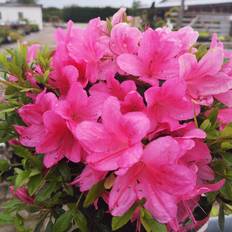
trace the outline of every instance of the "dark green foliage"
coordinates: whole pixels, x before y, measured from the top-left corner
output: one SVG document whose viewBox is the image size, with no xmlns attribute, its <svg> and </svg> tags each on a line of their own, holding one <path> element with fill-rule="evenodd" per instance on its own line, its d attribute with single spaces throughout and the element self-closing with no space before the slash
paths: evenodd
<svg viewBox="0 0 232 232">
<path fill-rule="evenodd" d="M 101 19 L 105 19 L 112 16 L 118 9 L 109 7 L 102 8 L 94 7 L 81 7 L 73 5 L 74 6 L 66 7 L 63 10 L 63 20 L 66 21 L 71 20 L 75 22 L 86 22 L 93 18 L 100 17 Z"/>
</svg>

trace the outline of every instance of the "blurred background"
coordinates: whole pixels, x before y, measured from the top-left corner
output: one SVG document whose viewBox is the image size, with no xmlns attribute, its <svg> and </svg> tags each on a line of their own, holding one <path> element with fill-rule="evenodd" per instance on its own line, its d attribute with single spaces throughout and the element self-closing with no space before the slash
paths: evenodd
<svg viewBox="0 0 232 232">
<path fill-rule="evenodd" d="M 209 43 L 212 33 L 215 32 L 219 34 L 219 38 L 225 43 L 227 48 L 231 48 L 231 41 L 232 29 L 231 25 L 232 15 L 232 0 L 141 0 L 107 0 L 18 0 L 0 0 L 0 50 L 7 48 L 14 47 L 16 41 L 22 41 L 37 42 L 54 46 L 53 35 L 55 28 L 60 27 L 65 27 L 65 23 L 70 19 L 82 27 L 92 18 L 97 17 L 105 19 L 111 16 L 121 7 L 126 7 L 128 14 L 134 16 L 134 24 L 144 28 L 148 26 L 155 28 L 166 25 L 172 29 L 176 29 L 188 25 L 199 31 L 200 35 L 200 42 Z"/>
</svg>

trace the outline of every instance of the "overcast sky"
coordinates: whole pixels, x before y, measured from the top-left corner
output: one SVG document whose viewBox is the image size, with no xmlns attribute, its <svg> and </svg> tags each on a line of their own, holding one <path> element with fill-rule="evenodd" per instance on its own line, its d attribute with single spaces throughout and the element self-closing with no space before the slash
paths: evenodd
<svg viewBox="0 0 232 232">
<path fill-rule="evenodd" d="M 42 3 L 44 7 L 53 6 L 62 8 L 64 6 L 75 4 L 79 5 L 80 6 L 94 6 L 103 7 L 105 6 L 120 7 L 122 6 L 129 7 L 132 5 L 133 0 L 38 0 L 38 1 L 41 5 Z M 149 4 L 153 1 L 151 0 L 141 0 L 142 4 Z"/>
</svg>

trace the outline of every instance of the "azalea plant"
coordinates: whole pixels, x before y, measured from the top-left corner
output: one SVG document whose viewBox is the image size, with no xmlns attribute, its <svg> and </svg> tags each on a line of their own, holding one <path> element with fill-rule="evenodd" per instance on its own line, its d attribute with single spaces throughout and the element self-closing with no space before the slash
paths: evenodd
<svg viewBox="0 0 232 232">
<path fill-rule="evenodd" d="M 24 223 L 24 211 L 38 216 L 38 222 L 33 231 L 59 232 L 72 231 L 90 232 L 116 231 L 198 231 L 209 219 L 212 206 L 219 207 L 219 226 L 223 229 L 224 214 L 232 212 L 232 53 L 225 50 L 215 34 L 209 48 L 197 44 L 198 33 L 188 26 L 176 31 L 172 31 L 165 27 L 156 29 L 147 28 L 142 31 L 132 25 L 132 18 L 126 16 L 125 9 L 121 8 L 112 18 L 104 21 L 99 18 L 91 20 L 84 29 L 74 27 L 73 23 L 69 22 L 66 30 L 60 28 L 56 32 L 56 46 L 54 51 L 37 44 L 29 45 L 22 44 L 15 50 L 9 50 L 0 56 L 2 76 L 0 81 L 5 87 L 4 94 L 1 98 L 0 142 L 7 144 L 11 159 L 0 161 L 1 179 L 11 183 L 10 191 L 15 198 L 5 203 L 0 214 L 0 224 L 13 224 L 18 231 L 31 231 Z"/>
</svg>

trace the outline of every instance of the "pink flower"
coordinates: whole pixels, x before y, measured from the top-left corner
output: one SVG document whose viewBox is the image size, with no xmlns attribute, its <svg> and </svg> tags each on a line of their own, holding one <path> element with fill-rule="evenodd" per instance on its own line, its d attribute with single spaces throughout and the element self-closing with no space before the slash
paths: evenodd
<svg viewBox="0 0 232 232">
<path fill-rule="evenodd" d="M 126 8 L 120 8 L 113 16 L 111 22 L 113 26 L 117 24 L 122 23 L 124 20 L 125 22 L 126 16 Z"/>
<path fill-rule="evenodd" d="M 131 91 L 131 92 L 127 94 L 127 95 L 124 99 L 124 100 L 121 104 L 121 109 L 122 113 L 124 113 L 140 111 L 142 112 L 145 111 L 145 105 L 142 96 L 136 91 Z"/>
<path fill-rule="evenodd" d="M 59 101 L 56 108 L 56 112 L 69 123 L 70 128 L 74 128 L 75 127 L 77 123 L 79 123 L 84 120 L 97 121 L 98 117 L 100 117 L 102 110 L 102 101 L 97 98 L 93 96 L 88 97 L 86 92 L 78 83 L 74 83 L 69 90 L 67 96 L 63 99 Z"/>
<path fill-rule="evenodd" d="M 112 96 L 116 97 L 119 100 L 123 102 L 127 95 L 132 92 L 134 91 L 135 93 L 136 89 L 136 86 L 134 82 L 135 81 L 128 80 L 124 81 L 121 83 L 114 78 L 112 77 L 107 79 L 106 83 L 101 82 L 96 84 L 92 87 L 90 88 L 90 92 L 91 96 L 100 100 L 100 98 L 103 104 L 108 97 Z"/>
<path fill-rule="evenodd" d="M 185 164 L 195 172 L 197 176 L 197 184 L 194 191 L 193 191 L 188 195 L 185 196 L 185 198 L 189 198 L 194 197 L 203 193 L 213 191 L 217 191 L 224 184 L 224 180 L 218 182 L 214 184 L 210 184 L 208 183 L 214 180 L 214 173 L 210 166 L 212 159 L 209 148 L 203 139 L 206 138 L 206 133 L 200 129 L 195 127 L 194 123 L 188 123 L 183 125 L 177 130 L 171 133 L 171 134 L 179 144 L 182 148 L 182 152 L 180 158 L 178 162 L 181 164 Z"/>
<path fill-rule="evenodd" d="M 180 53 L 182 53 L 182 54 L 189 51 L 192 47 L 197 41 L 199 34 L 198 32 L 193 30 L 191 27 L 187 26 L 182 28 L 177 31 L 171 32 L 171 34 L 174 38 L 178 40 L 179 44 L 181 45 L 180 49 Z"/>
<path fill-rule="evenodd" d="M 145 93 L 145 97 L 147 104 L 147 113 L 152 123 L 152 130 L 156 129 L 159 124 L 167 124 L 168 128 L 171 130 L 178 128 L 180 120 L 192 119 L 194 115 L 194 108 L 192 103 L 187 99 L 185 95 L 186 87 L 183 81 L 176 79 L 172 79 L 174 80 L 169 80 L 164 83 L 161 87 L 152 87 L 148 89 Z"/>
<path fill-rule="evenodd" d="M 121 83 L 114 78 L 108 78 L 106 83 L 98 83 L 94 85 L 94 86 L 90 88 L 90 94 L 96 99 L 97 99 L 103 103 L 109 96 L 113 96 L 118 98 L 119 101 L 120 99 L 121 105 L 121 111 L 124 113 L 136 111 L 142 111 L 146 108 L 145 107 L 142 96 L 136 91 L 137 88 L 133 80 L 128 80 L 124 81 Z"/>
<path fill-rule="evenodd" d="M 200 197 L 196 197 L 187 201 L 182 201 L 178 203 L 177 217 L 173 220 L 168 223 L 168 231 L 184 232 L 194 230 L 200 229 L 209 219 L 210 214 L 209 216 L 205 215 L 206 217 L 205 219 L 197 222 L 192 212 L 198 207 L 199 208 L 201 207 L 198 202 L 200 199 Z M 188 223 L 189 220 L 191 220 L 191 223 Z"/>
<path fill-rule="evenodd" d="M 217 99 L 217 100 L 221 102 L 228 107 L 232 107 L 232 89 L 231 89 L 226 92 L 219 94 L 213 96 Z M 230 59 L 225 63 L 224 64 L 222 69 L 222 73 L 223 72 L 227 75 L 232 79 L 232 55 L 230 54 L 231 55 L 227 58 Z M 223 47 L 223 45 L 220 46 Z M 225 51 L 224 52 L 225 54 Z"/>
<path fill-rule="evenodd" d="M 60 57 L 61 56 L 62 58 L 62 54 L 59 54 L 58 49 L 57 52 L 57 56 L 56 54 L 54 58 L 53 56 L 53 63 L 54 71 L 51 72 L 51 77 L 50 75 L 49 83 L 56 88 L 59 89 L 61 95 L 65 96 L 67 93 L 72 84 L 78 82 L 85 86 L 87 85 L 88 81 L 85 76 L 86 68 L 86 64 L 83 60 L 78 63 L 72 63 L 72 61 L 67 61 L 61 62 Z M 56 63 L 55 59 L 57 59 L 59 63 Z"/>
<path fill-rule="evenodd" d="M 146 201 L 144 207 L 150 211 L 156 220 L 162 223 L 166 223 L 176 217 L 177 211 L 177 198 L 193 190 L 196 183 L 196 177 L 193 171 L 184 165 L 177 164 L 180 150 L 179 144 L 172 137 L 162 137 L 151 142 L 145 149 L 141 162 L 136 164 L 132 167 L 123 175 L 116 178 L 113 188 L 110 193 L 109 201 L 109 205 L 111 212 L 114 216 L 119 216 L 126 212 L 133 204 L 138 199 L 146 198 Z"/>
<path fill-rule="evenodd" d="M 75 132 L 76 136 L 87 152 L 88 154 L 86 159 L 88 164 L 95 169 L 103 171 L 122 169 L 127 168 L 139 161 L 143 151 L 143 146 L 141 142 L 149 129 L 149 120 L 142 112 L 133 112 L 122 115 L 120 111 L 120 103 L 115 97 L 110 97 L 105 101 L 102 116 L 102 123 L 86 121 L 79 124 Z"/>
<path fill-rule="evenodd" d="M 7 141 L 9 145 L 14 145 L 12 146 L 16 145 L 20 145 L 20 143 L 18 139 L 11 139 Z"/>
<path fill-rule="evenodd" d="M 43 122 L 43 114 L 47 111 L 55 108 L 56 104 L 57 104 L 57 100 L 56 96 L 52 93 L 45 93 L 45 91 L 44 91 L 37 96 L 34 104 L 27 104 L 20 108 L 18 112 L 23 121 L 25 122 L 26 126 L 18 126 L 20 125 L 15 126 L 16 131 L 19 133 L 20 137 L 20 143 L 26 146 L 31 147 L 35 147 L 39 144 L 41 143 L 41 139 L 42 139 L 45 132 Z"/>
<path fill-rule="evenodd" d="M 218 101 L 222 103 L 226 106 L 228 107 L 232 107 L 232 89 L 228 90 L 227 92 L 215 95 L 214 94 L 214 98 L 218 100 Z"/>
<path fill-rule="evenodd" d="M 103 179 L 104 179 L 107 173 L 107 172 L 95 170 L 92 168 L 88 166 L 86 166 L 82 172 L 71 184 L 74 185 L 79 185 L 80 187 L 80 191 L 83 192 L 89 190 L 96 184 Z"/>
<path fill-rule="evenodd" d="M 198 62 L 195 56 L 190 54 L 185 54 L 179 58 L 180 68 L 180 77 L 184 79 L 186 83 L 187 87 L 187 92 L 191 98 L 195 101 L 200 104 L 207 105 L 211 104 L 213 101 L 213 95 L 227 92 L 228 90 L 232 88 L 232 79 L 227 75 L 221 71 L 224 57 L 222 48 L 214 48 L 209 50 L 205 56 Z"/>
<path fill-rule="evenodd" d="M 39 44 L 34 44 L 30 46 L 27 48 L 27 63 L 31 63 L 36 57 L 41 47 L 41 45 Z"/>
<path fill-rule="evenodd" d="M 73 28 L 73 23 L 69 20 L 67 31 L 60 29 L 57 30 L 56 35 L 57 47 L 55 53 L 52 58 L 52 66 L 53 70 L 51 73 L 49 82 L 53 86 L 59 89 L 62 95 L 66 95 L 72 83 L 79 82 L 84 86 L 86 86 L 88 82 L 88 78 L 86 76 L 86 62 L 83 60 L 79 60 L 77 61 L 70 56 L 69 52 L 68 47 L 72 41 L 72 40 L 76 33 L 81 34 L 83 30 L 79 29 Z"/>
<path fill-rule="evenodd" d="M 190 123 L 186 123 L 179 126 L 180 127 L 176 129 L 178 130 L 172 131 L 171 135 L 176 138 L 187 139 L 196 139 L 194 138 L 201 139 L 205 139 L 207 135 L 206 134 L 202 129 L 197 128 L 193 122 L 188 122 Z"/>
<path fill-rule="evenodd" d="M 216 33 L 213 33 L 212 40 L 211 41 L 210 48 L 218 48 L 218 47 L 222 49 L 224 49 L 224 47 L 223 43 L 219 41 L 218 36 Z"/>
<path fill-rule="evenodd" d="M 79 187 L 81 192 L 89 191 L 96 183 L 103 182 L 106 190 L 101 196 L 109 207 L 112 216 L 122 216 L 136 202 L 145 200 L 143 205 L 152 215 L 155 220 L 167 225 L 168 230 L 181 232 L 198 228 L 201 224 L 196 221 L 193 214 L 203 194 L 220 190 L 225 181 L 213 172 L 212 163 L 215 157 L 211 155 L 206 139 L 206 133 L 195 125 L 197 115 L 201 122 L 212 109 L 211 105 L 215 99 L 221 102 L 227 107 L 219 110 L 217 126 L 222 129 L 232 121 L 232 53 L 226 51 L 216 35 L 214 35 L 208 52 L 198 60 L 195 45 L 199 34 L 190 27 L 186 27 L 174 32 L 165 27 L 154 30 L 149 28 L 143 32 L 129 24 L 125 8 L 121 8 L 110 20 L 103 21 L 99 18 L 91 19 L 86 28 L 75 28 L 71 20 L 66 30 L 58 29 L 56 33 L 56 49 L 52 55 L 48 82 L 44 91 L 37 95 L 35 90 L 24 93 L 32 103 L 24 105 L 17 111 L 24 124 L 14 126 L 20 137 L 9 141 L 13 145 L 19 143 L 30 148 L 33 152 L 44 156 L 43 163 L 46 168 L 51 168 L 63 159 L 76 163 L 77 170 L 83 170 L 70 184 Z M 27 87 L 43 87 L 36 81 L 45 71 L 36 58 L 41 46 L 37 44 L 27 48 L 27 64 L 24 75 Z M 34 203 L 34 197 L 29 195 L 26 187 L 15 189 L 11 187 L 12 194 L 28 204 Z M 7 75 L 6 80 L 12 81 L 12 85 L 22 85 L 16 76 Z M 137 207 L 133 219 L 138 218 L 137 229 L 142 225 L 139 216 L 141 207 Z M 97 209 L 97 200 L 93 203 Z M 209 107 L 203 107 L 201 112 L 201 104 Z M 191 219 L 192 223 L 187 223 Z"/>
<path fill-rule="evenodd" d="M 72 133 L 67 126 L 66 122 L 63 118 L 53 111 L 48 111 L 43 114 L 43 124 L 45 132 L 44 136 L 40 139 L 40 143 L 36 147 L 36 152 L 45 154 L 44 160 L 44 164 L 48 169 L 57 163 L 65 157 L 69 160 L 73 162 L 79 162 L 83 155 L 83 151 L 80 145 L 78 140 L 74 137 Z"/>
<path fill-rule="evenodd" d="M 129 53 L 133 54 L 137 52 L 139 47 L 139 42 L 142 37 L 142 34 L 137 28 L 129 26 L 128 24 L 124 23 L 120 23 L 113 27 L 113 28 L 111 32 L 110 45 L 109 43 L 110 48 L 114 54 L 119 55 L 123 53 Z"/>
<path fill-rule="evenodd" d="M 86 28 L 82 30 L 75 31 L 73 37 L 67 46 L 69 56 L 76 62 L 84 61 L 86 64 L 86 72 L 85 74 L 87 79 L 92 83 L 96 82 L 99 79 L 98 76 L 101 71 L 103 60 L 107 63 L 107 59 L 111 60 L 111 56 L 112 54 L 109 48 L 109 37 L 105 33 L 103 23 L 99 17 L 95 19 L 91 20 Z M 106 79 L 108 77 L 102 77 L 102 79 Z"/>
<path fill-rule="evenodd" d="M 129 54 L 127 53 L 120 55 L 117 59 L 117 63 L 122 70 L 131 75 L 139 77 L 143 80 L 153 85 L 156 85 L 158 79 L 167 79 L 172 77 L 176 77 L 178 73 L 178 62 L 176 58 L 179 52 L 179 47 L 176 40 L 171 38 L 171 36 L 165 34 L 151 29 L 147 29 L 143 34 L 138 51 L 138 55 Z"/>
<path fill-rule="evenodd" d="M 34 202 L 34 198 L 29 195 L 28 191 L 25 187 L 21 187 L 15 190 L 14 186 L 10 186 L 10 192 L 17 198 L 23 202 L 27 204 L 33 204 Z"/>
<path fill-rule="evenodd" d="M 17 82 L 18 81 L 18 77 L 11 75 L 9 75 L 8 78 L 9 81 L 12 82 Z"/>
<path fill-rule="evenodd" d="M 227 108 L 223 109 L 220 109 L 218 115 L 218 120 L 220 124 L 220 129 L 222 129 L 227 125 L 232 122 L 232 108 Z"/>
<path fill-rule="evenodd" d="M 79 162 L 83 153 L 83 151 L 77 139 L 75 139 L 72 133 L 68 127 L 66 121 L 60 116 L 54 112 L 57 106 L 57 99 L 54 94 L 43 92 L 37 96 L 35 104 L 29 104 L 22 107 L 19 111 L 19 113 L 24 122 L 26 123 L 27 127 L 21 126 L 16 126 L 16 130 L 20 135 L 20 142 L 24 145 L 30 147 L 35 147 L 37 153 L 45 153 L 44 164 L 48 169 L 65 157 L 74 162 Z"/>
<path fill-rule="evenodd" d="M 39 86 L 36 84 L 38 84 L 36 78 L 38 76 L 44 75 L 43 74 L 43 72 L 40 66 L 38 65 L 34 65 L 36 66 L 32 69 L 34 70 L 27 71 L 25 74 L 26 77 L 29 82 L 30 82 L 31 86 L 35 87 Z"/>
</svg>

